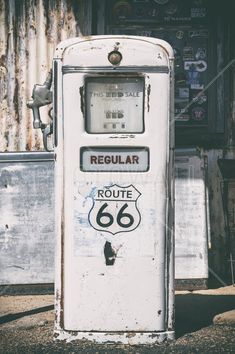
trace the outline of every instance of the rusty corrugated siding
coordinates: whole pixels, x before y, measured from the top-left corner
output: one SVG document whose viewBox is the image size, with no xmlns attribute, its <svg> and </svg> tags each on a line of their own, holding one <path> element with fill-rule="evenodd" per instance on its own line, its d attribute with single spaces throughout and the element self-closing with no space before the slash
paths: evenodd
<svg viewBox="0 0 235 354">
<path fill-rule="evenodd" d="M 77 36 L 89 34 L 89 28 L 90 24 L 86 22 L 86 27 L 81 30 L 79 23 L 84 14 L 88 13 L 90 8 L 90 1 L 66 0 L 0 0 L 0 151 L 26 151 L 43 150 L 42 137 L 40 130 L 34 130 L 32 123 L 32 113 L 26 106 L 26 102 L 30 97 L 35 83 L 43 83 L 51 66 L 54 49 L 61 40 Z M 44 121 L 48 120 L 47 108 L 41 108 L 41 114 Z"/>
</svg>

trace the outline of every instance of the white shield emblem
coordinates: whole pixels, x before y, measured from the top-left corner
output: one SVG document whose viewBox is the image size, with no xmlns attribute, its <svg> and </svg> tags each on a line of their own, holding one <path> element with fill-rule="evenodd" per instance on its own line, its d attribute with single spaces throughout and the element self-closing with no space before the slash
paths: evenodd
<svg viewBox="0 0 235 354">
<path fill-rule="evenodd" d="M 141 216 L 139 211 L 137 207 L 137 200 L 141 194 L 133 185 L 131 185 L 124 187 L 115 184 L 109 187 L 105 187 L 97 190 L 93 200 L 93 205 L 89 213 L 88 219 L 91 226 L 96 230 L 104 232 L 108 232 L 114 235 L 118 233 L 124 232 L 128 232 L 132 231 L 137 228 L 141 220 Z"/>
</svg>

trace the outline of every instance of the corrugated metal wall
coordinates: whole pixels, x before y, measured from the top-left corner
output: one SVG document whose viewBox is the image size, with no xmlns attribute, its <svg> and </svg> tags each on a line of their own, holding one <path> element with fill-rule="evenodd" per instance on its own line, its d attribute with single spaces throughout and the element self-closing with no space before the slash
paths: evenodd
<svg viewBox="0 0 235 354">
<path fill-rule="evenodd" d="M 32 119 L 32 113 L 26 106 L 27 99 L 29 99 L 32 93 L 32 89 L 35 83 L 43 83 L 51 66 L 54 49 L 60 41 L 68 38 L 83 35 L 90 34 L 91 21 L 89 21 L 91 12 L 91 8 L 90 1 L 74 0 L 0 0 L 0 151 L 28 151 L 43 150 L 42 135 L 40 130 L 33 130 Z M 48 121 L 47 108 L 41 108 L 43 121 Z M 85 23 L 80 19 L 84 18 L 88 19 Z"/>
</svg>

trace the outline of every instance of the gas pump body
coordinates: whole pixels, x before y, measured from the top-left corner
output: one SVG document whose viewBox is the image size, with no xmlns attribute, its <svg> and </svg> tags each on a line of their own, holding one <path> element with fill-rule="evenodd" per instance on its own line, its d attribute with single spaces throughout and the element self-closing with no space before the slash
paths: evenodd
<svg viewBox="0 0 235 354">
<path fill-rule="evenodd" d="M 174 337 L 174 296 L 173 281 L 174 277 L 173 216 L 173 169 L 174 127 L 172 114 L 173 110 L 173 50 L 167 42 L 153 38 L 126 36 L 96 36 L 66 40 L 57 47 L 53 63 L 53 87 L 54 135 L 56 164 L 55 179 L 56 191 L 55 196 L 57 246 L 56 267 L 56 315 L 55 338 L 68 340 L 83 338 L 100 342 L 119 342 L 133 344 L 161 342 Z"/>
</svg>

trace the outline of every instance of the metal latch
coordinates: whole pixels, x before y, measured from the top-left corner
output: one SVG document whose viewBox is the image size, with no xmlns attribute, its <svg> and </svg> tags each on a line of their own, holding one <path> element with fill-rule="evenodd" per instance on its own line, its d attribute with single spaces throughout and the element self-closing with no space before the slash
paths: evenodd
<svg viewBox="0 0 235 354">
<path fill-rule="evenodd" d="M 48 124 L 43 123 L 41 119 L 40 114 L 39 108 L 48 104 L 52 103 L 52 93 L 50 90 L 52 82 L 52 71 L 51 69 L 45 81 L 42 85 L 36 84 L 34 86 L 32 94 L 32 99 L 27 102 L 27 107 L 33 110 L 33 126 L 36 130 L 40 128 L 43 134 L 43 140 L 44 148 L 48 151 L 52 151 L 48 149 L 48 136 L 50 136 L 53 132 L 53 125 L 52 123 Z"/>
</svg>

